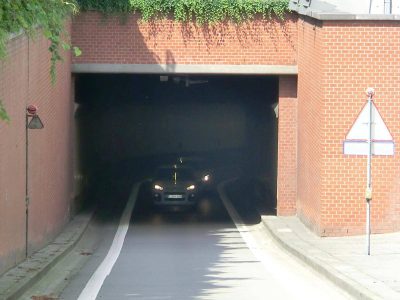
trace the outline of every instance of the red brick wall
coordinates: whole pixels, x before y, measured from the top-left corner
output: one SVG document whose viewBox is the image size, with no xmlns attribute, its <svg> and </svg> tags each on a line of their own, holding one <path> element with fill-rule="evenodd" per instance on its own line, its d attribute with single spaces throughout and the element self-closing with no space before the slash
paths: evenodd
<svg viewBox="0 0 400 300">
<path fill-rule="evenodd" d="M 25 36 L 19 36 L 9 41 L 8 46 L 8 56 L 5 60 L 0 62 L 0 97 L 5 105 L 11 118 L 10 125 L 0 121 L 0 241 L 0 273 L 11 267 L 24 258 L 25 254 L 25 122 L 25 109 L 28 104 L 36 104 L 39 108 L 39 114 L 45 126 L 43 130 L 29 130 L 29 193 L 31 201 L 29 212 L 29 254 L 41 247 L 58 233 L 69 217 L 69 205 L 71 189 L 71 126 L 70 61 L 70 57 L 66 54 L 64 64 L 59 64 L 57 68 L 57 82 L 53 87 L 50 82 L 49 69 L 50 56 L 47 49 L 49 45 L 47 40 L 39 36 L 33 41 L 28 41 Z"/>
<path fill-rule="evenodd" d="M 399 22 L 369 21 L 348 22 L 340 21 L 319 22 L 306 18 L 299 21 L 299 42 L 298 65 L 299 69 L 298 148 L 298 200 L 297 207 L 299 217 L 319 234 L 331 236 L 363 233 L 365 226 L 365 202 L 364 197 L 366 182 L 366 156 L 343 156 L 343 142 L 347 133 L 366 101 L 365 91 L 370 85 L 376 89 L 376 104 L 396 142 L 399 135 L 400 95 L 399 87 L 400 81 L 400 47 L 398 42 L 400 37 Z M 372 233 L 400 230 L 400 179 L 400 161 L 397 154 L 392 157 L 373 157 L 373 170 Z"/>
<path fill-rule="evenodd" d="M 296 214 L 297 182 L 297 102 L 297 76 L 280 76 L 279 81 L 279 108 L 278 131 L 278 164 L 277 187 L 277 211 L 278 215 L 292 215 Z"/>
<path fill-rule="evenodd" d="M 354 234 L 364 232 L 365 217 L 366 157 L 343 156 L 342 151 L 342 142 L 366 101 L 365 91 L 367 87 L 374 87 L 376 91 L 375 103 L 397 144 L 400 136 L 400 22 L 370 21 L 360 21 L 358 22 L 325 22 L 323 27 L 324 59 L 324 78 L 322 83 L 324 90 L 324 102 L 323 113 L 325 117 L 323 143 L 323 193 L 320 198 L 324 209 L 321 213 L 321 234 L 331 235 Z M 374 157 L 372 163 L 373 198 L 371 212 L 371 220 L 372 232 L 386 232 L 400 229 L 400 159 L 397 152 L 394 157 Z"/>
<path fill-rule="evenodd" d="M 296 65 L 296 17 L 292 15 L 288 16 L 285 21 L 274 19 L 270 21 L 259 20 L 241 25 L 235 25 L 228 23 L 221 24 L 210 27 L 198 26 L 192 23 L 185 25 L 169 20 L 165 20 L 149 23 L 139 21 L 135 15 L 129 17 L 123 24 L 118 17 L 105 18 L 96 13 L 83 13 L 75 18 L 73 24 L 73 44 L 79 46 L 82 51 L 82 56 L 74 58 L 74 63 L 104 63 L 127 64 L 241 64 Z"/>
<path fill-rule="evenodd" d="M 27 44 L 25 36 L 12 40 L 9 44 L 8 50 L 10 54 L 6 62 L 0 63 L 0 98 L 6 107 L 11 119 L 10 126 L 0 121 L 0 135 L 1 139 L 0 148 L 0 241 L 0 272 L 4 270 L 24 257 L 25 251 L 25 175 L 25 118 L 24 111 L 26 103 L 27 92 L 26 88 L 27 84 L 27 75 L 26 71 L 21 73 L 17 70 L 27 70 Z M 10 59 L 12 56 L 19 59 Z"/>
<path fill-rule="evenodd" d="M 322 154 L 323 118 L 322 114 L 323 100 L 322 78 L 323 70 L 323 55 L 322 30 L 321 23 L 310 19 L 299 20 L 298 27 L 299 40 L 298 53 L 298 151 L 297 196 L 297 214 L 302 221 L 314 230 L 319 231 L 320 219 L 320 215 L 323 208 L 321 207 L 322 183 L 323 179 L 322 172 Z"/>
</svg>

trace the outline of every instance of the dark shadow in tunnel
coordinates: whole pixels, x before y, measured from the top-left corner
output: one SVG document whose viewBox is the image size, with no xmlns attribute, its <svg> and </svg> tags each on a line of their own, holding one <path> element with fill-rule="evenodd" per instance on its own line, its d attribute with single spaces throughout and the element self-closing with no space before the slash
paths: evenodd
<svg viewBox="0 0 400 300">
<path fill-rule="evenodd" d="M 75 115 L 80 127 L 82 168 L 88 179 L 89 194 L 87 204 L 97 204 L 106 216 L 115 208 L 119 213 L 127 198 L 127 193 L 135 180 L 150 177 L 157 165 L 174 162 L 180 155 L 204 157 L 212 166 L 215 183 L 231 178 L 240 177 L 248 181 L 261 181 L 268 186 L 269 191 L 275 191 L 276 184 L 277 122 L 271 105 L 277 101 L 277 78 L 256 76 L 210 76 L 162 75 L 108 74 L 80 74 L 76 81 L 76 99 L 80 105 Z M 246 188 L 255 189 L 256 185 L 246 184 Z M 251 200 L 245 200 L 251 206 L 257 204 Z M 248 195 L 255 194 L 254 190 L 248 190 Z M 171 53 L 167 53 L 172 61 Z"/>
<path fill-rule="evenodd" d="M 78 184 L 75 204 L 76 210 L 96 208 L 98 217 L 105 220 L 118 217 L 127 200 L 132 186 L 134 182 L 147 176 L 146 161 L 140 158 L 132 158 L 106 159 L 100 148 L 96 147 L 98 135 L 92 133 L 105 128 L 112 129 L 114 121 L 108 114 L 113 107 L 123 104 L 126 100 L 136 96 L 146 102 L 146 95 L 142 93 L 137 94 L 137 85 L 133 89 L 125 87 L 132 85 L 130 75 L 111 76 L 98 74 L 75 74 L 73 77 L 75 89 L 75 102 L 78 106 L 74 116 L 77 130 L 76 137 L 77 161 L 74 172 L 84 179 Z M 140 51 L 141 55 L 147 59 L 146 63 L 155 66 L 161 63 L 156 55 L 148 49 L 143 36 L 138 27 L 140 20 L 136 19 L 127 25 L 127 15 L 123 13 L 122 18 L 114 15 L 104 15 L 100 21 L 102 26 L 133 26 L 130 30 L 133 35 L 136 51 Z M 118 158 L 118 150 L 123 147 L 121 135 L 116 131 L 109 130 L 105 135 L 110 135 L 109 146 Z M 175 60 L 172 53 L 168 50 L 167 57 L 167 72 L 174 72 Z M 128 0 L 122 0 L 118 5 L 123 12 L 128 12 L 131 5 Z M 159 74 L 165 71 L 159 65 Z M 82 56 L 83 60 L 86 54 L 84 50 Z M 105 91 L 113 90 L 111 94 Z M 157 72 L 157 66 L 154 71 Z"/>
</svg>

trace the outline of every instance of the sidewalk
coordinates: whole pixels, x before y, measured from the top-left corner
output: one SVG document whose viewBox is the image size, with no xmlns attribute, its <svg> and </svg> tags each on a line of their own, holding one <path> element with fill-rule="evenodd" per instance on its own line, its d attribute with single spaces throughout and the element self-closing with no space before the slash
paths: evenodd
<svg viewBox="0 0 400 300">
<path fill-rule="evenodd" d="M 308 229 L 295 217 L 262 216 L 263 223 L 280 245 L 304 262 L 328 278 L 357 299 L 400 299 L 400 232 L 396 233 L 371 235 L 371 256 L 366 255 L 366 241 L 364 236 L 322 238 L 317 236 Z"/>
<path fill-rule="evenodd" d="M 30 287 L 37 282 L 62 258 L 70 251 L 79 240 L 87 227 L 92 217 L 92 213 L 81 214 L 74 217 L 59 236 L 46 247 L 38 251 L 12 269 L 0 276 L 0 300 L 6 300 L 17 299 Z"/>
</svg>

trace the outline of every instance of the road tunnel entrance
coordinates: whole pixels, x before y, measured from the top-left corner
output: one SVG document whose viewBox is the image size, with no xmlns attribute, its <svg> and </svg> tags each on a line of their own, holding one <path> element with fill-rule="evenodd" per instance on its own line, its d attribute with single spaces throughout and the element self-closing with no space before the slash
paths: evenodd
<svg viewBox="0 0 400 300">
<path fill-rule="evenodd" d="M 234 178 L 239 179 L 237 187 L 244 198 L 263 199 L 267 205 L 266 212 L 275 213 L 276 201 L 277 157 L 277 128 L 276 107 L 278 100 L 278 77 L 270 76 L 220 76 L 192 75 L 80 74 L 75 76 L 75 100 L 78 106 L 75 115 L 78 128 L 81 173 L 87 178 L 88 186 L 98 194 L 102 188 L 112 185 L 113 181 L 126 181 L 128 187 L 136 178 L 150 177 L 157 166 L 170 163 L 180 157 L 201 157 L 213 170 L 214 180 L 219 182 Z M 93 197 L 92 201 L 98 201 L 99 197 Z M 251 203 L 255 200 L 242 200 Z"/>
</svg>

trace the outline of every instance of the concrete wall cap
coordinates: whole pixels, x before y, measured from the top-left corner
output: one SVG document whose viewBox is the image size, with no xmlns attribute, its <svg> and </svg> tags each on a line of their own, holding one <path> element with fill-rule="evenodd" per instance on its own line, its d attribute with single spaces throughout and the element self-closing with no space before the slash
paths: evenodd
<svg viewBox="0 0 400 300">
<path fill-rule="evenodd" d="M 315 0 L 311 1 L 307 0 L 291 0 L 289 4 L 290 10 L 299 13 L 297 14 L 308 16 L 320 20 L 361 20 L 392 21 L 396 21 L 400 20 L 400 0 L 392 0 L 391 14 L 384 14 L 384 1 L 372 0 L 359 0 L 355 1 L 341 0 Z"/>
<path fill-rule="evenodd" d="M 339 21 L 344 20 L 355 20 L 376 21 L 399 21 L 400 19 L 400 15 L 394 15 L 372 14 L 357 14 L 335 13 L 322 13 L 313 11 L 309 11 L 306 13 L 302 15 L 305 15 L 311 17 L 315 19 L 323 21 L 328 20 L 335 20 Z"/>
</svg>

